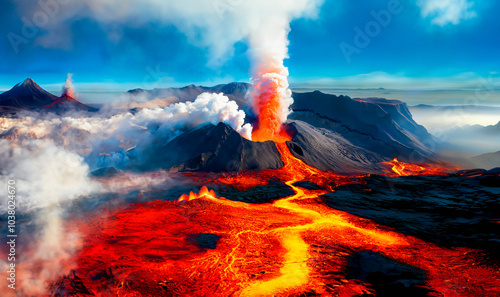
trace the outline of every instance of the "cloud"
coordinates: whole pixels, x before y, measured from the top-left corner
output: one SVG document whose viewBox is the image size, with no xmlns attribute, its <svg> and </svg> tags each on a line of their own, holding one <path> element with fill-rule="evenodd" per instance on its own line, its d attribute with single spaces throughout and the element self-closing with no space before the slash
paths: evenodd
<svg viewBox="0 0 500 297">
<path fill-rule="evenodd" d="M 470 0 L 418 0 L 417 3 L 421 10 L 422 17 L 431 19 L 432 24 L 443 26 L 450 24 L 455 25 L 459 24 L 461 21 L 470 19 L 476 17 L 477 15 L 476 11 L 472 9 L 474 5 L 474 1 Z"/>
<path fill-rule="evenodd" d="M 53 0 L 52 13 L 47 13 L 51 18 L 43 28 L 47 33 L 36 38 L 39 44 L 47 47 L 70 48 L 73 40 L 80 37 L 72 35 L 69 29 L 74 22 L 83 19 L 90 19 L 96 21 L 107 34 L 115 41 L 121 34 L 120 26 L 134 27 L 138 28 L 153 22 L 167 26 L 172 25 L 187 36 L 190 43 L 196 46 L 208 49 L 210 56 L 210 64 L 216 66 L 220 65 L 226 61 L 233 55 L 235 43 L 242 42 L 249 43 L 257 53 L 272 48 L 275 54 L 282 57 L 286 57 L 286 47 L 275 47 L 286 39 L 290 21 L 302 17 L 315 17 L 323 0 L 277 0 L 273 1 L 261 0 L 244 1 L 240 0 L 215 0 L 211 1 L 201 0 L 168 1 L 160 0 L 84 0 L 62 1 Z M 28 0 L 22 0 L 17 3 L 28 18 L 46 10 Z"/>
<path fill-rule="evenodd" d="M 245 122 L 245 114 L 236 103 L 223 94 L 207 93 L 202 93 L 192 102 L 181 102 L 172 104 L 164 108 L 145 108 L 135 113 L 126 112 L 118 113 L 105 107 L 101 113 L 91 117 L 87 114 L 69 114 L 62 117 L 52 114 L 25 113 L 21 118 L 0 118 L 0 129 L 1 137 L 12 139 L 27 139 L 34 138 L 51 140 L 66 149 L 86 157 L 87 162 L 92 165 L 92 170 L 97 167 L 112 166 L 124 169 L 130 161 L 125 153 L 130 148 L 135 147 L 139 154 L 155 141 L 166 143 L 186 130 L 208 123 L 216 124 L 223 122 L 229 125 L 243 136 L 249 139 L 251 138 L 252 126 Z"/>
</svg>

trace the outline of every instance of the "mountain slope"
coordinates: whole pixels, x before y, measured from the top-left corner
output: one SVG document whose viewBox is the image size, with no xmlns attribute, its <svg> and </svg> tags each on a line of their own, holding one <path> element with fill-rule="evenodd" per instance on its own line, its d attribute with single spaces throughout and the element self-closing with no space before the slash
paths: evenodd
<svg viewBox="0 0 500 297">
<path fill-rule="evenodd" d="M 32 80 L 29 78 L 22 83 L 17 84 L 10 90 L 0 94 L 0 113 L 10 113 L 42 107 L 50 104 L 59 99 L 58 97 L 44 90 Z"/>
<path fill-rule="evenodd" d="M 133 100 L 137 98 L 143 99 L 139 101 L 169 98 L 170 97 L 174 97 L 178 100 L 171 103 L 179 102 L 194 101 L 200 94 L 205 92 L 214 93 L 223 93 L 231 100 L 236 102 L 241 107 L 245 106 L 246 104 L 244 97 L 251 84 L 232 82 L 228 84 L 222 84 L 211 87 L 199 86 L 191 85 L 180 88 L 156 88 L 152 90 L 136 89 L 130 90 L 126 93 L 131 96 Z"/>
<path fill-rule="evenodd" d="M 309 165 L 324 171 L 330 171 L 347 174 L 360 172 L 369 173 L 380 172 L 381 168 L 377 164 L 386 160 L 384 157 L 360 147 L 354 145 L 348 141 L 338 133 L 322 128 L 317 128 L 307 123 L 296 120 L 288 121 L 288 129 L 292 131 L 294 135 L 292 141 L 287 142 L 288 147 L 294 156 L 302 160 Z"/>
<path fill-rule="evenodd" d="M 66 93 L 64 93 L 62 97 L 58 97 L 44 90 L 30 78 L 28 78 L 22 83 L 17 84 L 10 90 L 0 94 L 0 114 L 10 114 L 26 110 L 41 111 L 64 112 L 70 110 L 95 111 L 95 109 L 80 102 Z"/>
<path fill-rule="evenodd" d="M 166 144 L 152 144 L 143 154 L 143 159 L 137 159 L 130 164 L 133 168 L 141 170 L 168 169 L 172 171 L 208 171 L 212 172 L 250 170 L 282 168 L 283 164 L 281 157 L 274 143 L 269 141 L 260 143 L 247 140 L 229 126 L 220 122 L 217 126 L 210 124 L 193 129 L 182 134 Z"/>
<path fill-rule="evenodd" d="M 306 93 L 294 93 L 293 112 L 289 118 L 304 121 L 318 128 L 324 128 L 337 133 L 352 144 L 389 159 L 397 158 L 406 162 L 435 162 L 434 153 L 428 145 L 436 142 L 423 126 L 418 125 L 413 119 L 405 103 L 399 101 L 379 99 L 371 101 L 364 99 L 352 99 L 346 96 L 336 96 L 315 91 Z"/>
<path fill-rule="evenodd" d="M 470 158 L 474 165 L 481 168 L 490 169 L 497 167 L 500 167 L 500 151 L 495 152 L 483 154 Z"/>
</svg>

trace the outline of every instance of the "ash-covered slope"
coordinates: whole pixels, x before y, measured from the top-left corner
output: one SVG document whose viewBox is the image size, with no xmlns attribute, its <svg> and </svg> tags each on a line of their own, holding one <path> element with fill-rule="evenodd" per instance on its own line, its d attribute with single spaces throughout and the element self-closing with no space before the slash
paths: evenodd
<svg viewBox="0 0 500 297">
<path fill-rule="evenodd" d="M 378 223 L 395 229 L 400 232 L 414 236 L 449 247 L 465 246 L 485 250 L 493 255 L 496 261 L 500 261 L 500 242 L 497 235 L 500 231 L 498 220 L 500 213 L 500 169 L 487 171 L 479 170 L 461 171 L 454 175 L 444 176 L 414 176 L 391 178 L 384 176 L 373 175 L 365 178 L 366 184 L 350 185 L 343 185 L 336 188 L 335 192 L 329 193 L 322 196 L 323 201 L 330 207 L 344 211 L 373 220 Z"/>
<path fill-rule="evenodd" d="M 26 110 L 36 111 L 63 112 L 71 110 L 88 111 L 95 111 L 95 109 L 84 104 L 73 98 L 68 95 L 65 95 L 58 97 L 44 90 L 30 78 L 28 78 L 23 83 L 19 83 L 10 90 L 0 94 L 0 115 L 11 114 Z"/>
<path fill-rule="evenodd" d="M 302 160 L 309 165 L 324 171 L 330 171 L 347 174 L 352 173 L 369 173 L 380 172 L 381 168 L 377 164 L 386 160 L 384 157 L 361 147 L 354 145 L 337 132 L 322 128 L 317 128 L 305 122 L 296 120 L 291 120 L 287 126 L 293 135 L 293 140 L 286 143 L 294 156 Z"/>
<path fill-rule="evenodd" d="M 248 170 L 256 170 L 269 168 L 273 169 L 282 167 L 283 163 L 280 155 L 274 143 L 269 141 L 260 143 L 247 140 L 229 126 L 221 122 L 217 126 L 210 124 L 185 132 L 166 144 L 152 144 L 144 153 L 144 158 L 134 160 L 130 167 L 141 170 L 168 169 L 172 171 L 201 171 L 214 172 Z"/>
<path fill-rule="evenodd" d="M 157 98 L 165 98 L 174 97 L 177 99 L 171 103 L 180 102 L 194 101 L 196 97 L 205 92 L 212 93 L 222 93 L 227 96 L 230 100 L 234 101 L 241 107 L 245 106 L 246 104 L 244 97 L 251 84 L 243 83 L 231 82 L 233 83 L 217 85 L 212 87 L 190 85 L 182 88 L 156 88 L 152 90 L 136 89 L 130 90 L 126 93 L 134 99 L 134 97 L 139 97 L 143 100 L 153 100 Z"/>
<path fill-rule="evenodd" d="M 331 130 L 353 145 L 364 149 L 387 159 L 397 158 L 406 162 L 436 162 L 432 146 L 436 141 L 423 126 L 417 124 L 413 119 L 405 103 L 396 100 L 374 99 L 352 99 L 346 96 L 336 96 L 315 91 L 306 93 L 294 93 L 293 112 L 289 118 L 306 122 L 315 127 Z"/>
</svg>

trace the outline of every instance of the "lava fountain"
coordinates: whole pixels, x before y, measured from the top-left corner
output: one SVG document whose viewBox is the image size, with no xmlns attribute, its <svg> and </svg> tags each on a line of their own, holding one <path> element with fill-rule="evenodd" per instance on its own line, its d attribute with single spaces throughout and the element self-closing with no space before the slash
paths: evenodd
<svg viewBox="0 0 500 297">
<path fill-rule="evenodd" d="M 288 80 L 287 82 L 288 70 L 282 65 L 269 69 L 264 73 L 259 74 L 258 78 L 252 80 L 253 84 L 247 96 L 251 101 L 253 112 L 258 116 L 253 128 L 252 137 L 252 141 L 261 141 L 274 140 L 278 142 L 282 142 L 286 139 L 282 132 L 282 126 L 290 112 L 289 108 L 293 101 L 291 96 L 291 92 L 288 88 Z"/>
</svg>

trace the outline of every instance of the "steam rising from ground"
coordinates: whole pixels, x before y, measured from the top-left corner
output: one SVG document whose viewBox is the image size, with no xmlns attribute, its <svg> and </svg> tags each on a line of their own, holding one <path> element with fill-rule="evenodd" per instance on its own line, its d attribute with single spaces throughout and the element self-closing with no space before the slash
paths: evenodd
<svg viewBox="0 0 500 297">
<path fill-rule="evenodd" d="M 17 221 L 16 232 L 25 231 L 24 236 L 28 238 L 18 240 L 16 261 L 18 274 L 18 293 L 25 295 L 39 294 L 45 291 L 46 284 L 44 280 L 54 280 L 60 276 L 68 273 L 67 268 L 72 266 L 73 255 L 80 245 L 80 240 L 77 233 L 66 232 L 63 221 L 66 206 L 76 199 L 98 192 L 101 188 L 95 183 L 91 182 L 88 176 L 88 167 L 83 161 L 82 157 L 57 146 L 53 142 L 46 140 L 28 140 L 21 142 L 1 139 L 0 144 L 0 182 L 6 186 L 9 179 L 15 180 L 16 194 L 16 215 Z M 1 203 L 1 213 L 7 213 L 7 196 L 2 194 Z M 31 234 L 26 230 L 26 224 L 37 230 Z M 29 217 L 28 222 L 20 220 L 22 216 Z M 2 270 L 8 263 L 1 262 Z M 24 247 L 24 251 L 20 251 L 20 243 Z M 0 261 L 6 261 L 3 257 Z"/>
</svg>

